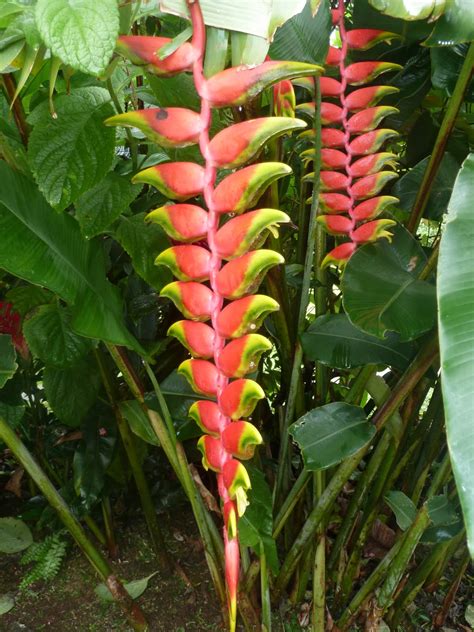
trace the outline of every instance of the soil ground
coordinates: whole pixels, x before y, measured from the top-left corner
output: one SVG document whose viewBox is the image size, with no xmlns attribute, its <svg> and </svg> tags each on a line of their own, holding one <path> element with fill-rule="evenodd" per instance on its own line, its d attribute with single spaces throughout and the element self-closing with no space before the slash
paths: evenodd
<svg viewBox="0 0 474 632">
<path fill-rule="evenodd" d="M 0 555 L 0 594 L 9 593 L 15 598 L 16 603 L 11 611 L 0 618 L 0 632 L 127 632 L 131 629 L 124 620 L 122 613 L 115 604 L 101 601 L 94 591 L 100 581 L 89 564 L 76 547 L 70 546 L 67 557 L 55 579 L 48 583 L 38 582 L 19 594 L 17 587 L 26 569 L 18 563 L 22 555 Z M 159 572 L 150 579 L 147 589 L 137 601 L 148 619 L 151 632 L 224 632 L 219 605 L 214 597 L 212 585 L 198 537 L 193 527 L 192 516 L 185 515 L 178 521 L 175 515 L 172 526 L 168 519 L 162 524 L 172 557 L 177 560 L 192 584 L 192 589 L 176 574 Z M 141 523 L 120 530 L 119 556 L 112 564 L 118 576 L 128 581 L 144 578 L 157 570 L 156 560 L 148 542 L 146 527 Z M 192 532 L 187 532 L 190 524 Z"/>
<path fill-rule="evenodd" d="M 37 582 L 29 589 L 19 592 L 18 586 L 27 569 L 19 564 L 22 553 L 15 555 L 0 555 L 0 595 L 9 593 L 15 600 L 15 607 L 0 618 L 0 632 L 131 632 L 121 611 L 114 603 L 101 601 L 94 590 L 101 581 L 76 546 L 71 545 L 56 577 L 51 582 Z M 192 515 L 186 510 L 176 510 L 170 515 L 159 517 L 172 558 L 177 561 L 191 583 L 191 588 L 175 573 L 158 571 L 150 580 L 147 588 L 137 601 L 147 618 L 151 632 L 226 632 Z M 119 535 L 119 556 L 111 564 L 119 577 L 126 581 L 142 579 L 157 571 L 157 562 L 149 543 L 145 524 L 140 521 L 133 521 L 128 524 L 118 524 L 116 530 Z M 432 617 L 440 607 L 450 582 L 443 579 L 437 592 L 430 594 L 421 592 L 409 609 L 409 627 L 395 632 L 433 632 Z M 472 630 L 465 618 L 466 608 L 472 600 L 473 578 L 468 571 L 461 585 L 442 632 L 468 632 Z M 297 610 L 284 608 L 285 612 L 275 613 L 274 632 L 295 632 L 309 629 L 298 624 L 308 619 L 310 604 L 309 599 Z M 352 632 L 359 632 L 360 628 L 355 626 Z"/>
</svg>

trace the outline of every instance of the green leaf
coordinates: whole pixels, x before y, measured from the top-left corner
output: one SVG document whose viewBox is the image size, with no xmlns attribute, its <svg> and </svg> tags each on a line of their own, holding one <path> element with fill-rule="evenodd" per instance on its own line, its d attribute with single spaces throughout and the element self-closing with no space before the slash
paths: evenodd
<svg viewBox="0 0 474 632">
<path fill-rule="evenodd" d="M 0 595 L 0 616 L 7 613 L 8 612 L 14 607 L 15 603 L 14 599 L 9 595 L 7 594 L 4 594 Z"/>
<path fill-rule="evenodd" d="M 11 517 L 2 517 L 0 520 L 0 552 L 8 554 L 17 553 L 29 547 L 33 541 L 33 536 L 28 526 L 21 520 Z"/>
<path fill-rule="evenodd" d="M 11 42 L 8 46 L 4 46 L 0 51 L 0 71 L 2 73 L 8 69 L 12 63 L 20 54 L 25 46 L 25 42 L 23 38 L 18 38 Z"/>
<path fill-rule="evenodd" d="M 72 427 L 78 427 L 85 416 L 95 401 L 99 390 L 101 379 L 95 363 L 84 360 L 72 367 L 60 369 L 52 366 L 46 366 L 43 373 L 43 383 L 47 401 L 55 414 L 65 424 Z"/>
<path fill-rule="evenodd" d="M 195 88 L 192 76 L 184 73 L 181 73 L 175 76 L 163 78 L 153 75 L 147 75 L 150 86 L 157 99 L 157 104 L 161 107 L 184 107 L 197 110 L 200 106 L 200 100 Z"/>
<path fill-rule="evenodd" d="M 474 469 L 474 451 L 468 438 L 472 436 L 472 420 L 474 416 L 474 400 L 472 396 L 472 377 L 474 373 L 474 261 L 472 255 L 472 248 L 474 241 L 474 217 L 471 211 L 474 194 L 474 154 L 470 154 L 463 164 L 456 181 L 449 205 L 446 228 L 441 240 L 438 270 L 439 339 L 440 345 L 442 383 L 448 445 L 454 474 L 463 511 L 470 551 L 474 556 L 474 488 L 472 484 L 472 473 Z"/>
<path fill-rule="evenodd" d="M 78 449 L 74 452 L 73 470 L 74 489 L 87 508 L 92 507 L 100 497 L 105 481 L 106 471 L 112 460 L 116 439 L 106 431 L 102 433 L 95 420 L 91 423 L 86 423 L 83 427 L 83 437 Z"/>
<path fill-rule="evenodd" d="M 424 216 L 430 219 L 440 221 L 444 213 L 446 213 L 448 204 L 456 177 L 459 171 L 459 164 L 451 154 L 445 152 L 435 179 L 432 185 Z M 411 169 L 397 181 L 392 191 L 394 196 L 398 197 L 400 201 L 396 208 L 409 214 L 412 209 L 426 169 L 429 160 L 429 156 L 422 160 Z"/>
<path fill-rule="evenodd" d="M 0 417 L 14 430 L 18 427 L 22 420 L 25 412 L 25 405 L 13 405 L 6 403 L 0 401 Z"/>
<path fill-rule="evenodd" d="M 350 259 L 345 269 L 341 285 L 345 311 L 353 324 L 368 333 L 383 338 L 386 331 L 399 332 L 401 341 L 413 340 L 433 327 L 436 320 L 436 291 L 434 286 L 425 281 L 418 280 L 418 276 L 427 259 L 419 243 L 400 225 L 393 230 L 394 236 L 391 244 L 385 238 L 374 244 L 367 244 L 358 249 Z"/>
<path fill-rule="evenodd" d="M 40 287 L 33 285 L 19 285 L 8 291 L 6 295 L 7 300 L 13 304 L 15 311 L 19 313 L 22 319 L 32 310 L 35 308 L 52 302 L 54 298 L 54 294 Z"/>
<path fill-rule="evenodd" d="M 401 34 L 406 45 L 419 40 L 428 36 L 432 29 L 432 25 L 426 21 L 422 20 L 407 21 L 382 14 L 371 6 L 369 0 L 358 0 L 353 5 L 352 19 L 351 28 L 373 28 L 380 29 Z"/>
<path fill-rule="evenodd" d="M 446 494 L 431 497 L 427 502 L 428 509 L 430 518 L 434 526 L 449 525 L 457 522 L 459 517 L 453 503 L 451 502 Z"/>
<path fill-rule="evenodd" d="M 93 343 L 90 339 L 75 334 L 71 327 L 71 309 L 55 304 L 41 306 L 36 313 L 23 323 L 23 331 L 30 349 L 32 353 L 47 365 L 59 368 L 65 368 L 73 365 L 91 350 Z"/>
<path fill-rule="evenodd" d="M 289 2 L 285 0 L 240 0 L 236 3 L 232 0 L 201 0 L 200 4 L 202 11 L 205 25 L 251 34 L 271 41 L 276 28 L 303 8 L 305 0 L 293 0 Z M 160 7 L 163 11 L 184 16 L 188 15 L 185 0 L 161 0 Z"/>
<path fill-rule="evenodd" d="M 156 224 L 144 222 L 145 213 L 140 213 L 131 217 L 123 217 L 115 233 L 115 237 L 130 256 L 135 270 L 148 284 L 158 291 L 173 279 L 170 271 L 162 266 L 156 266 L 154 262 L 157 256 L 164 250 L 169 247 L 169 241 L 163 230 Z"/>
<path fill-rule="evenodd" d="M 242 545 L 249 546 L 258 554 L 260 553 L 260 545 L 263 545 L 269 567 L 274 574 L 278 574 L 279 566 L 278 556 L 275 542 L 272 536 L 273 530 L 272 495 L 269 487 L 262 472 L 256 468 L 246 465 L 251 481 L 252 486 L 248 493 L 249 505 L 244 514 L 239 520 L 239 539 Z"/>
<path fill-rule="evenodd" d="M 104 71 L 112 56 L 119 31 L 119 14 L 116 0 L 55 0 L 38 0 L 36 7 L 36 19 L 37 25 L 43 39 L 54 55 L 60 58 L 65 64 L 89 74 L 98 74 Z"/>
<path fill-rule="evenodd" d="M 15 275 L 32 283 L 46 287 L 60 296 L 71 307 L 73 318 L 71 326 L 78 334 L 133 348 L 139 352 L 144 352 L 138 343 L 123 325 L 122 304 L 117 289 L 107 281 L 103 249 L 98 241 L 85 241 L 76 222 L 68 213 L 59 215 L 49 206 L 31 181 L 10 169 L 4 162 L 0 162 L 0 235 L 0 267 Z"/>
<path fill-rule="evenodd" d="M 128 400 L 120 403 L 119 405 L 121 413 L 128 423 L 133 433 L 142 439 L 147 443 L 158 446 L 160 445 L 156 435 L 151 426 L 149 418 L 144 412 L 140 404 L 135 400 Z"/>
<path fill-rule="evenodd" d="M 418 0 L 416 3 L 411 0 L 370 0 L 370 4 L 375 8 L 384 13 L 390 16 L 407 20 L 416 20 L 432 18 L 438 16 L 440 11 L 444 9 L 445 0 Z"/>
<path fill-rule="evenodd" d="M 270 55 L 272 59 L 292 60 L 296 61 L 319 64 L 324 63 L 329 44 L 329 38 L 332 28 L 331 17 L 327 0 L 323 0 L 316 14 L 312 19 L 312 9 L 307 3 L 302 12 L 289 19 L 277 32 L 270 48 Z"/>
<path fill-rule="evenodd" d="M 389 333 L 385 339 L 369 335 L 353 325 L 345 314 L 329 314 L 318 317 L 301 337 L 302 347 L 307 358 L 335 368 L 344 369 L 352 368 L 369 364 L 382 364 L 403 369 L 408 365 L 415 351 L 413 344 L 399 342 L 397 335 Z"/>
<path fill-rule="evenodd" d="M 16 362 L 16 353 L 12 341 L 11 336 L 6 334 L 0 334 L 0 388 L 2 388 L 5 384 L 15 373 L 18 366 Z"/>
<path fill-rule="evenodd" d="M 368 421 L 363 409 L 343 402 L 334 402 L 309 411 L 290 426 L 289 431 L 302 452 L 305 469 L 311 471 L 317 471 L 333 466 L 352 455 L 369 442 L 375 434 L 375 427 Z"/>
<path fill-rule="evenodd" d="M 182 441 L 201 436 L 202 432 L 195 423 L 188 415 L 189 408 L 194 402 L 200 399 L 207 399 L 206 397 L 197 395 L 192 389 L 186 379 L 174 371 L 161 382 L 160 387 L 163 395 L 165 399 L 176 429 L 178 438 Z M 155 410 L 160 410 L 155 395 L 152 393 L 145 396 L 146 403 Z"/>
<path fill-rule="evenodd" d="M 128 209 L 130 204 L 138 195 L 142 189 L 142 185 L 135 185 L 131 183 L 129 177 L 123 177 L 114 172 L 110 172 L 95 186 L 83 194 L 77 201 L 75 205 L 76 211 L 76 217 L 79 222 L 83 235 L 88 238 L 95 236 L 103 232 L 124 212 Z"/>
<path fill-rule="evenodd" d="M 395 514 L 395 518 L 398 526 L 404 531 L 411 525 L 416 516 L 416 507 L 411 499 L 406 496 L 402 491 L 391 491 L 386 494 L 384 498 L 386 502 Z"/>
<path fill-rule="evenodd" d="M 157 571 L 144 578 L 124 583 L 124 587 L 132 598 L 132 599 L 136 599 L 144 593 L 148 586 L 149 581 L 159 572 Z M 106 585 L 101 582 L 94 590 L 97 596 L 102 600 L 106 602 L 112 602 L 114 599 Z"/>
<path fill-rule="evenodd" d="M 3 159 L 13 168 L 29 176 L 30 174 L 26 151 L 16 126 L 10 124 L 4 119 L 0 119 L 0 153 Z M 0 50 L 0 72 L 1 70 L 1 52 Z"/>
<path fill-rule="evenodd" d="M 469 625 L 474 626 L 474 604 L 470 603 L 467 607 L 464 615 L 466 620 L 469 624 Z"/>
<path fill-rule="evenodd" d="M 177 50 L 180 46 L 186 42 L 191 38 L 193 30 L 190 25 L 181 32 L 174 37 L 171 41 L 160 48 L 158 53 L 158 57 L 160 60 L 164 60 Z"/>
<path fill-rule="evenodd" d="M 446 0 L 446 5 L 444 13 L 435 23 L 433 31 L 423 44 L 427 46 L 447 46 L 474 40 L 474 4 L 469 0 Z"/>
<path fill-rule="evenodd" d="M 55 97 L 54 103 L 57 117 L 53 118 L 49 111 L 49 105 L 47 101 L 40 104 L 27 119 L 33 126 L 28 145 L 28 159 L 38 185 L 48 202 L 59 209 L 63 209 L 100 181 L 110 169 L 114 158 L 115 144 L 115 129 L 104 126 L 103 121 L 114 113 L 108 91 L 99 87 L 85 87 L 73 90 L 70 94 L 62 94 Z"/>
<path fill-rule="evenodd" d="M 443 89 L 448 97 L 452 95 L 469 47 L 469 44 L 461 44 L 451 47 L 430 48 L 431 66 L 431 77 L 432 85 L 437 88 Z M 466 100 L 472 102 L 474 99 L 474 82 L 471 82 L 465 96 Z"/>
<path fill-rule="evenodd" d="M 425 543 L 435 543 L 452 539 L 463 528 L 453 504 L 446 495 L 441 495 L 430 498 L 427 502 L 428 511 L 431 523 L 422 536 L 421 541 Z M 396 520 L 398 526 L 404 531 L 410 527 L 416 516 L 417 509 L 412 500 L 400 491 L 390 491 L 385 496 L 385 500 L 394 513 Z"/>
</svg>

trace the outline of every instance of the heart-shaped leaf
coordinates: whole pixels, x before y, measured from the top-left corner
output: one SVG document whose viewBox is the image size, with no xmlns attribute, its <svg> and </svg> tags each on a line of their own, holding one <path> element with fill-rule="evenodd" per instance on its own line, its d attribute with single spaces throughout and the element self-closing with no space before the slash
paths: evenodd
<svg viewBox="0 0 474 632">
<path fill-rule="evenodd" d="M 434 286 L 425 281 L 419 280 L 418 276 L 426 261 L 424 253 L 420 245 L 404 228 L 397 226 L 393 231 L 393 243 L 383 239 L 374 244 L 367 244 L 358 249 L 350 259 L 345 269 L 341 286 L 345 310 L 352 323 L 367 333 L 383 338 L 386 331 L 399 332 L 401 341 L 413 340 L 432 328 L 436 320 L 436 291 Z"/>
<path fill-rule="evenodd" d="M 309 411 L 289 427 L 289 432 L 302 451 L 305 469 L 309 471 L 318 471 L 335 465 L 353 454 L 369 442 L 375 434 L 375 428 L 367 419 L 363 409 L 343 402 L 334 402 Z"/>
</svg>

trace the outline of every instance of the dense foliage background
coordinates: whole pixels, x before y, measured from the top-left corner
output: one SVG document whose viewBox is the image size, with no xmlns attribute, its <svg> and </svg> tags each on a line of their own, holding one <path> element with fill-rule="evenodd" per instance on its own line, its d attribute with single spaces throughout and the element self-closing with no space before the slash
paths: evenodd
<svg viewBox="0 0 474 632">
<path fill-rule="evenodd" d="M 399 89 L 382 102 L 395 108 L 382 126 L 396 131 L 385 148 L 399 157 L 382 192 L 396 198 L 382 216 L 398 221 L 392 237 L 360 246 L 343 271 L 319 264 L 338 241 L 318 224 L 318 149 L 314 136 L 293 134 L 270 142 L 259 158 L 287 162 L 293 173 L 268 187 L 259 205 L 283 209 L 292 220 L 266 242 L 285 256 L 285 264 L 269 270 L 263 288 L 282 306 L 263 325 L 275 346 L 259 366 L 258 379 L 267 394 L 251 418 L 265 439 L 248 468 L 252 482 L 249 507 L 239 524 L 242 560 L 240 613 L 246 629 L 282 629 L 298 611 L 300 624 L 319 630 L 433 629 L 444 625 L 461 581 L 468 582 L 467 569 L 474 544 L 473 452 L 474 284 L 472 199 L 474 195 L 473 114 L 474 12 L 469 2 L 356 1 L 347 6 L 347 27 L 383 29 L 399 36 L 368 51 L 352 51 L 352 61 L 377 60 L 401 65 L 382 82 Z M 12 618 L 26 586 L 55 577 L 72 536 L 122 606 L 135 630 L 147 627 L 106 561 L 120 550 L 121 530 L 113 527 L 122 506 L 132 522 L 144 516 L 159 567 L 181 571 L 157 520 L 158 511 L 191 520 L 191 505 L 219 599 L 223 596 L 219 510 L 214 476 L 202 469 L 195 443 L 201 432 L 186 412 L 198 397 L 175 370 L 188 354 L 167 332 L 180 313 L 159 291 L 171 280 L 171 272 L 153 261 L 171 243 L 160 226 L 143 221 L 147 213 L 168 201 L 155 187 L 130 182 L 137 171 L 172 160 L 202 161 L 197 148 L 163 149 L 136 128 L 108 127 L 103 122 L 113 114 L 160 106 L 200 109 L 191 74 L 163 78 L 113 52 L 119 33 L 173 37 L 167 55 L 192 35 L 180 2 L 84 0 L 75 8 L 69 0 L 1 0 L 0 7 L 0 448 L 3 506 L 0 521 L 0 551 L 8 556 L 24 552 L 25 573 L 19 587 L 12 585 L 0 599 L 0 613 Z M 261 63 L 266 57 L 324 65 L 329 45 L 340 46 L 328 2 L 203 2 L 208 40 L 204 71 L 210 76 L 230 65 Z M 276 99 L 270 89 L 246 106 L 213 111 L 212 134 L 246 118 L 272 115 Z M 319 115 L 301 105 L 315 99 L 305 82 L 295 81 L 296 114 L 318 129 Z M 428 616 L 411 604 L 429 602 L 435 590 L 439 601 Z M 458 630 L 473 622 L 463 604 Z"/>
</svg>

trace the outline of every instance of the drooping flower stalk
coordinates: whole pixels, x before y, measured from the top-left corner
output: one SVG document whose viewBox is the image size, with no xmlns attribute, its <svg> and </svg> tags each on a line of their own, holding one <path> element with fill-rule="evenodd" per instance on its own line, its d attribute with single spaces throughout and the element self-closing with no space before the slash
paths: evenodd
<svg viewBox="0 0 474 632">
<path fill-rule="evenodd" d="M 320 81 L 321 89 L 324 100 L 321 106 L 321 117 L 323 128 L 321 135 L 322 146 L 321 155 L 315 158 L 322 161 L 320 205 L 323 212 L 317 219 L 330 234 L 346 239 L 328 253 L 322 262 L 323 267 L 331 263 L 343 267 L 359 245 L 383 237 L 390 239 L 392 234 L 386 229 L 397 223 L 390 219 L 376 219 L 386 208 L 399 200 L 391 196 L 378 195 L 386 184 L 397 176 L 396 172 L 385 168 L 396 166 L 396 154 L 378 151 L 386 141 L 398 135 L 394 130 L 377 127 L 385 117 L 398 112 L 397 108 L 377 104 L 384 96 L 397 92 L 397 87 L 375 85 L 365 86 L 383 73 L 400 69 L 398 64 L 375 61 L 348 63 L 349 50 L 366 50 L 382 41 L 388 41 L 399 36 L 393 33 L 374 29 L 356 29 L 347 31 L 345 27 L 344 0 L 339 0 L 338 8 L 332 11 L 333 22 L 338 28 L 342 45 L 340 49 L 330 46 L 326 61 L 328 66 L 339 69 L 339 78 L 323 77 Z M 314 113 L 314 103 L 306 103 L 296 107 L 299 112 Z M 302 157 L 311 160 L 315 159 L 313 149 L 302 152 Z M 298 81 L 299 85 L 310 87 L 308 79 Z M 349 91 L 352 86 L 357 89 Z"/>
<path fill-rule="evenodd" d="M 117 115 L 108 119 L 107 124 L 135 126 L 163 146 L 180 147 L 198 142 L 205 166 L 187 162 L 164 163 L 135 174 L 134 181 L 151 184 L 177 203 L 166 205 L 151 212 L 147 219 L 161 225 L 171 238 L 181 243 L 167 249 L 157 257 L 156 263 L 168 266 L 178 280 L 167 285 L 160 293 L 173 301 L 185 318 L 171 326 L 168 333 L 178 338 L 193 357 L 183 362 L 177 370 L 186 377 L 196 392 L 207 397 L 194 403 L 188 412 L 204 433 L 198 443 L 205 467 L 216 472 L 224 519 L 225 569 L 228 596 L 230 629 L 235 631 L 239 570 L 238 520 L 248 504 L 246 491 L 250 488 L 249 475 L 241 460 L 250 459 L 262 438 L 256 427 L 242 418 L 251 416 L 257 402 L 266 395 L 258 383 L 245 376 L 256 370 L 261 355 L 272 347 L 270 341 L 256 333 L 266 315 L 279 308 L 271 297 L 255 294 L 267 269 L 284 261 L 278 252 L 260 248 L 270 231 L 274 232 L 279 224 L 290 220 L 281 210 L 262 208 L 243 213 L 253 207 L 268 186 L 291 171 L 287 165 L 277 162 L 249 163 L 268 140 L 305 126 L 304 122 L 288 116 L 268 117 L 243 121 L 222 130 L 211 139 L 210 132 L 212 108 L 241 106 L 271 85 L 290 79 L 321 72 L 321 67 L 298 62 L 266 61 L 259 65 L 230 68 L 208 78 L 204 78 L 205 29 L 198 1 L 187 0 L 193 27 L 193 38 L 165 59 L 160 59 L 159 50 L 170 40 L 150 37 L 121 37 L 118 49 L 133 61 L 162 76 L 191 70 L 202 107 L 199 113 L 183 108 L 157 108 Z M 234 170 L 216 185 L 216 177 L 219 169 Z M 185 202 L 201 195 L 206 208 Z M 226 214 L 230 219 L 221 221 Z"/>
</svg>

